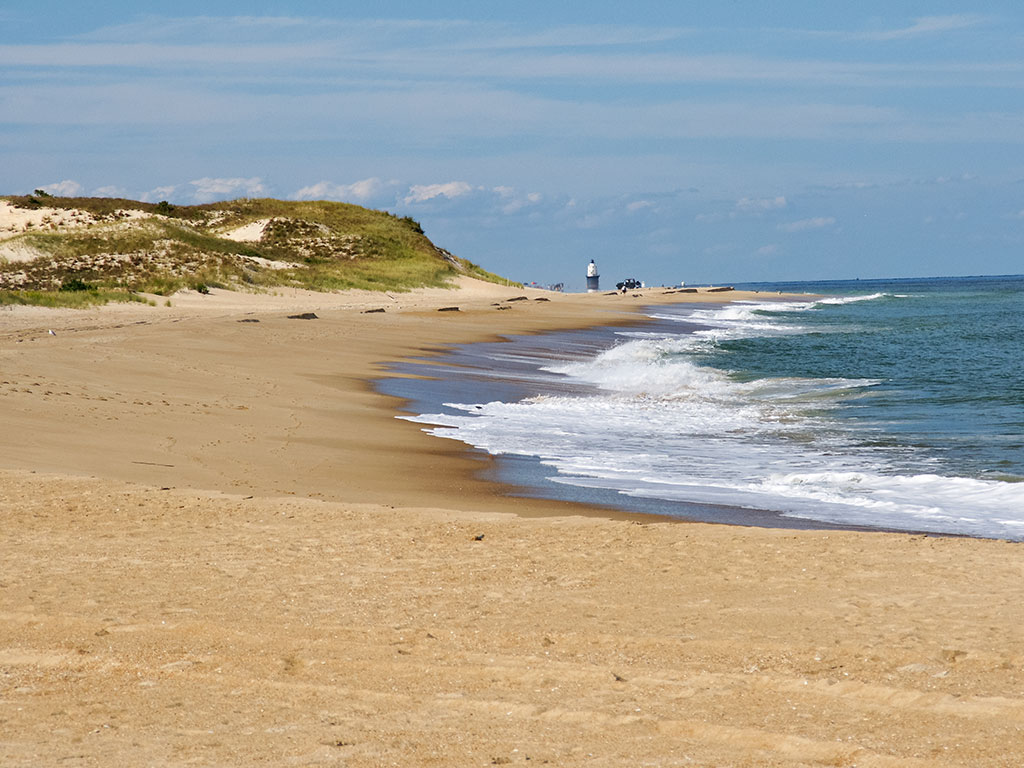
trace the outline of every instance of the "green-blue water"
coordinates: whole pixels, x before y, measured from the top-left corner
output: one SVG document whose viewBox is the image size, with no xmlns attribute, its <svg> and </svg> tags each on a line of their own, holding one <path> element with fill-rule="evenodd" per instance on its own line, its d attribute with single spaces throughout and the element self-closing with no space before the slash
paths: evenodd
<svg viewBox="0 0 1024 768">
<path fill-rule="evenodd" d="M 642 326 L 545 335 L 498 344 L 468 345 L 452 353 L 460 366 L 436 369 L 437 379 L 410 383 L 417 392 L 403 392 L 432 434 L 459 440 L 496 455 L 518 457 L 503 464 L 535 493 L 699 519 L 768 524 L 788 521 L 1024 539 L 1024 277 L 1002 277 L 748 285 L 763 294 L 756 301 L 704 305 L 682 304 L 650 308 L 651 322 Z M 815 295 L 793 299 L 778 296 L 780 291 Z"/>
<path fill-rule="evenodd" d="M 705 364 L 734 371 L 739 378 L 787 377 L 868 379 L 878 381 L 864 396 L 832 410 L 847 428 L 859 434 L 862 444 L 906 448 L 902 460 L 914 465 L 933 460 L 944 471 L 964 476 L 1024 479 L 1024 276 L 882 281 L 854 281 L 771 285 L 772 290 L 796 290 L 833 296 L 878 296 L 870 300 L 817 305 L 814 311 L 799 312 L 800 333 L 723 340 L 715 351 L 703 356 Z M 765 310 L 758 313 L 781 324 L 794 319 L 791 313 Z"/>
</svg>

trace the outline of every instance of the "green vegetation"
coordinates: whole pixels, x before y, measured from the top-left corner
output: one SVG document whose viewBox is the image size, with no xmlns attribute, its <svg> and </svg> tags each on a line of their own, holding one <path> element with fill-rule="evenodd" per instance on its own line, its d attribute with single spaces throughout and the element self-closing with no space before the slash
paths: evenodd
<svg viewBox="0 0 1024 768">
<path fill-rule="evenodd" d="M 59 290 L 65 292 L 89 291 L 93 291 L 97 290 L 95 286 L 89 284 L 77 277 L 71 277 L 61 283 Z"/>
<path fill-rule="evenodd" d="M 139 295 L 120 290 L 57 291 L 13 290 L 0 290 L 0 306 L 13 305 L 28 305 L 58 308 L 86 308 L 114 302 L 136 302 L 154 305 L 156 303 Z"/>
<path fill-rule="evenodd" d="M 146 213 L 161 213 L 161 206 L 169 206 L 172 214 L 178 210 L 176 206 L 171 206 L 165 201 L 156 204 L 117 198 L 56 197 L 37 189 L 32 195 L 14 196 L 7 196 L 0 199 L 5 199 L 17 207 L 32 209 L 47 207 L 62 210 L 82 210 L 98 218 L 115 218 L 122 211 L 140 211 Z"/>
<path fill-rule="evenodd" d="M 449 286 L 454 276 L 467 275 L 504 284 L 511 283 L 433 245 L 416 220 L 345 203 L 246 199 L 195 206 L 176 206 L 163 201 L 155 204 L 121 199 L 52 197 L 38 189 L 33 195 L 5 198 L 16 206 L 28 209 L 50 208 L 71 212 L 76 218 L 73 226 L 44 219 L 42 225 L 30 228 L 1 243 L 39 252 L 41 256 L 31 261 L 5 262 L 0 256 L 0 303 L 59 301 L 65 306 L 131 299 L 132 293 L 170 294 L 185 288 L 206 292 L 211 288 L 258 291 L 284 286 L 321 291 L 352 289 L 401 291 L 421 287 Z M 256 242 L 240 242 L 228 237 L 234 231 L 253 223 L 262 226 L 262 234 Z M 41 300 L 56 293 L 63 298 Z"/>
</svg>

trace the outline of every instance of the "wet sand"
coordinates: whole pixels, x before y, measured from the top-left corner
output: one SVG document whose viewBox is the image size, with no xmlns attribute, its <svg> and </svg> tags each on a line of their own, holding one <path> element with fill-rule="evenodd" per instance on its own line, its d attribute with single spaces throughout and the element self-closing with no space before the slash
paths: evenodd
<svg viewBox="0 0 1024 768">
<path fill-rule="evenodd" d="M 0 311 L 0 714 L 0 765 L 713 765 L 1004 766 L 1024 756 L 1024 579 L 1019 544 L 879 533 L 791 531 L 630 519 L 559 502 L 512 498 L 477 477 L 489 460 L 395 418 L 394 402 L 368 384 L 384 362 L 497 335 L 627 321 L 633 308 L 693 295 L 559 296 L 468 283 L 460 293 L 176 297 L 172 307 L 113 307 L 94 312 Z M 286 318 L 314 310 L 316 321 Z"/>
</svg>

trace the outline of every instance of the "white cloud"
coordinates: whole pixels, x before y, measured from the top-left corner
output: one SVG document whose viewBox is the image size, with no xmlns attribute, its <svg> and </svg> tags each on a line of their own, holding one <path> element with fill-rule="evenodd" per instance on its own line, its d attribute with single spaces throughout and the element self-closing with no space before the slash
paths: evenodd
<svg viewBox="0 0 1024 768">
<path fill-rule="evenodd" d="M 989 18 L 976 14 L 950 14 L 952 15 L 928 16 L 916 18 L 913 24 L 907 27 L 896 29 L 865 33 L 858 36 L 864 39 L 877 40 L 882 41 L 909 38 L 942 33 L 974 27 L 987 22 Z"/>
<path fill-rule="evenodd" d="M 695 215 L 694 220 L 695 222 L 706 223 L 714 223 L 722 220 L 726 218 L 724 214 L 718 213 L 701 213 Z"/>
<path fill-rule="evenodd" d="M 787 204 L 785 196 L 778 196 L 773 198 L 763 198 L 759 199 L 743 198 L 737 201 L 736 206 L 736 211 L 751 213 L 757 213 L 775 210 L 784 209 Z"/>
<path fill-rule="evenodd" d="M 355 200 L 361 202 L 365 202 L 380 196 L 396 185 L 396 181 L 386 182 L 375 176 L 348 184 L 337 184 L 327 181 L 322 181 L 316 184 L 304 187 L 295 192 L 291 197 L 296 200 L 316 200 L 321 199 L 347 201 Z"/>
<path fill-rule="evenodd" d="M 198 16 L 177 18 L 162 18 L 160 24 L 154 24 L 150 18 L 102 28 L 86 34 L 77 36 L 78 40 L 128 44 L 182 42 L 189 43 L 237 44 L 238 39 L 262 41 L 279 45 L 283 42 L 302 41 L 338 41 L 341 49 L 355 49 L 363 53 L 368 48 L 383 46 L 413 50 L 426 48 L 438 49 L 438 41 L 443 40 L 445 48 L 457 50 L 525 50 L 532 49 L 640 45 L 675 40 L 689 30 L 664 26 L 649 27 L 629 25 L 581 24 L 536 28 L 529 25 L 489 21 L 480 22 L 452 19 L 336 19 L 317 17 Z"/>
<path fill-rule="evenodd" d="M 777 229 L 784 232 L 795 233 L 814 229 L 818 229 L 829 226 L 835 223 L 835 218 L 831 217 L 815 217 L 777 225 Z"/>
<path fill-rule="evenodd" d="M 631 213 L 648 208 L 653 207 L 653 203 L 646 200 L 640 200 L 629 203 L 626 207 L 626 210 Z"/>
<path fill-rule="evenodd" d="M 195 188 L 193 196 L 196 201 L 200 203 L 211 202 L 218 199 L 226 199 L 239 196 L 251 197 L 263 194 L 267 191 L 260 178 L 215 178 L 205 177 L 200 179 L 188 182 Z"/>
<path fill-rule="evenodd" d="M 499 186 L 491 189 L 503 202 L 501 209 L 504 214 L 512 214 L 517 212 L 524 208 L 534 205 L 542 200 L 542 195 L 538 193 L 519 194 L 515 188 L 508 186 Z"/>
<path fill-rule="evenodd" d="M 778 245 L 771 244 L 770 245 L 766 245 L 757 249 L 754 253 L 758 256 L 769 256 L 777 254 L 779 251 Z"/>
<path fill-rule="evenodd" d="M 72 180 L 65 180 L 40 187 L 44 191 L 57 196 L 76 197 L 82 190 L 82 185 Z"/>
<path fill-rule="evenodd" d="M 668 99 L 641 100 L 624 110 L 621 104 L 578 100 L 541 93 L 506 89 L 477 67 L 466 65 L 473 77 L 439 68 L 432 81 L 410 86 L 409 76 L 385 67 L 365 71 L 357 83 L 354 73 L 324 87 L 314 87 L 324 76 L 318 71 L 277 71 L 265 64 L 244 69 L 245 75 L 227 70 L 216 88 L 197 73 L 210 71 L 206 65 L 164 81 L 146 76 L 111 84 L 82 70 L 83 81 L 70 82 L 45 68 L 30 84 L 0 84 L 0 112 L 16 126 L 44 123 L 68 130 L 81 125 L 140 125 L 155 133 L 186 131 L 188 125 L 217 126 L 240 137 L 300 135 L 347 135 L 368 143 L 387 145 L 390 130 L 378 141 L 383 125 L 400 125 L 410 110 L 422 118 L 396 135 L 414 143 L 445 143 L 462 138 L 473 140 L 526 134 L 549 139 L 572 134 L 584 142 L 598 138 L 641 142 L 648 139 L 725 138 L 777 138 L 923 141 L 952 140 L 1021 142 L 1024 135 L 1024 116 L 1000 100 L 992 111 L 929 115 L 908 105 L 857 103 L 820 103 L 817 97 L 769 99 L 763 102 L 726 97 L 727 101 Z M 269 83 L 287 77 L 312 88 L 253 93 L 248 80 L 263 73 Z M 985 73 L 985 85 L 1024 86 L 1024 69 L 1012 74 Z M 939 86 L 939 66 L 919 75 L 932 86 Z M 886 87 L 909 84 L 895 73 Z M 573 75 L 584 83 L 588 73 Z M 816 64 L 804 68 L 819 72 Z M 951 76 L 962 79 L 963 71 Z"/>
<path fill-rule="evenodd" d="M 438 197 L 452 199 L 463 196 L 472 192 L 474 188 L 466 182 L 460 181 L 453 181 L 448 183 L 427 185 L 414 185 L 410 187 L 409 194 L 402 200 L 406 204 L 425 202 Z"/>
<path fill-rule="evenodd" d="M 837 191 L 873 189 L 882 186 L 882 183 L 874 181 L 845 181 L 818 185 L 822 189 Z"/>
<path fill-rule="evenodd" d="M 124 188 L 113 185 L 109 185 L 96 188 L 92 191 L 92 195 L 99 197 L 120 198 L 126 198 L 129 196 L 129 192 Z"/>
<path fill-rule="evenodd" d="M 171 185 L 157 187 L 143 194 L 140 199 L 144 202 L 150 202 L 173 199 L 177 190 L 177 186 Z"/>
</svg>

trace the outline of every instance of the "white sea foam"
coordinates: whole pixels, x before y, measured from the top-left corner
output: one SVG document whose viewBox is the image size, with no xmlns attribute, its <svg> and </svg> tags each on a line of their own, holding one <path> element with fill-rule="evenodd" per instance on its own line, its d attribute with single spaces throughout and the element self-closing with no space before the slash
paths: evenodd
<svg viewBox="0 0 1024 768">
<path fill-rule="evenodd" d="M 872 380 L 779 378 L 739 382 L 719 370 L 695 364 L 692 354 L 726 333 L 731 337 L 800 332 L 800 326 L 768 319 L 762 313 L 813 311 L 809 302 L 732 304 L 683 316 L 663 314 L 663 318 L 703 324 L 706 330 L 677 336 L 638 331 L 624 333 L 622 343 L 590 359 L 546 366 L 546 375 L 582 386 L 593 395 L 544 395 L 513 403 L 448 403 L 455 413 L 427 414 L 409 419 L 431 425 L 431 434 L 463 441 L 491 453 L 535 456 L 555 470 L 554 482 L 614 491 L 629 496 L 760 509 L 820 521 L 898 529 L 1024 539 L 1024 484 L 937 475 L 926 461 L 896 461 L 894 450 L 861 448 L 827 416 L 830 406 L 870 391 Z"/>
<path fill-rule="evenodd" d="M 730 339 L 747 338 L 755 336 L 779 336 L 806 332 L 806 327 L 796 324 L 781 322 L 771 315 L 782 313 L 799 313 L 814 307 L 812 302 L 736 302 L 720 307 L 694 310 L 688 314 L 682 315 L 663 311 L 651 313 L 654 319 L 688 323 L 706 327 L 692 332 L 697 340 L 706 340 L 716 343 Z"/>
<path fill-rule="evenodd" d="M 894 294 L 884 293 L 876 293 L 868 295 L 863 295 L 839 297 L 830 297 L 815 301 L 814 304 L 821 305 L 840 305 L 889 297 L 905 298 L 905 296 L 898 296 Z"/>
</svg>

